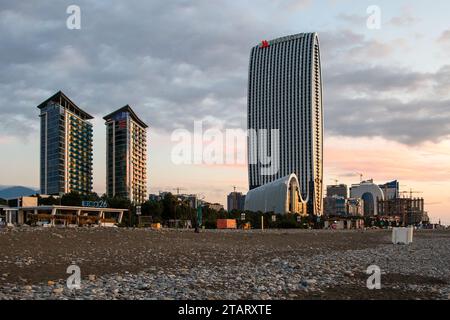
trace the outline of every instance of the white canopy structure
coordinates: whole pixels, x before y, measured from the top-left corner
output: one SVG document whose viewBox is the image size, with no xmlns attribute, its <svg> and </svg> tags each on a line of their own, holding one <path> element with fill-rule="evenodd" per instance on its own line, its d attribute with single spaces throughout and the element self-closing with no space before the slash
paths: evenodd
<svg viewBox="0 0 450 320">
<path fill-rule="evenodd" d="M 364 214 L 367 216 L 374 216 L 378 215 L 378 209 L 377 200 L 384 200 L 384 195 L 382 189 L 371 180 L 367 180 L 369 181 L 364 181 L 359 184 L 353 185 L 350 190 L 351 198 L 358 198 L 363 199 L 364 203 Z"/>
<path fill-rule="evenodd" d="M 254 189 L 248 192 L 245 199 L 245 210 L 255 212 L 265 212 L 263 213 L 272 212 L 278 214 L 294 213 L 298 214 L 302 214 L 306 213 L 306 205 L 301 196 L 298 178 L 294 173 L 290 175 L 282 178 Z"/>
</svg>

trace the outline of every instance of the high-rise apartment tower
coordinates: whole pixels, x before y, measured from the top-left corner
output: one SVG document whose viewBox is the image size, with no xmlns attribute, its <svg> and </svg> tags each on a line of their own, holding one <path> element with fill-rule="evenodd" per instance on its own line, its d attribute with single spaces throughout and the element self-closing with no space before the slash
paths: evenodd
<svg viewBox="0 0 450 320">
<path fill-rule="evenodd" d="M 138 117 L 129 105 L 127 105 L 104 117 L 106 122 L 107 134 L 107 167 L 106 171 L 107 183 L 107 194 L 110 198 L 115 196 L 129 199 L 135 204 L 139 204 L 147 201 L 147 145 L 146 130 L 148 126 L 141 120 Z"/>
<path fill-rule="evenodd" d="M 94 118 L 81 109 L 74 103 L 63 93 L 60 91 L 39 105 L 41 122 L 40 151 L 40 190 L 41 194 L 60 195 L 74 191 L 84 195 L 88 194 L 92 192 L 92 169 L 93 153 L 92 140 L 93 136 L 92 131 L 92 124 L 88 121 Z"/>
</svg>

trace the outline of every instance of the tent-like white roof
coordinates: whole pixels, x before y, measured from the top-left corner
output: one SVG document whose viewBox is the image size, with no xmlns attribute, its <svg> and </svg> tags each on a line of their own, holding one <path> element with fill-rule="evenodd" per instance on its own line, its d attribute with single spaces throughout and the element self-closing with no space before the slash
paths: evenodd
<svg viewBox="0 0 450 320">
<path fill-rule="evenodd" d="M 294 174 L 284 177 L 252 190 L 247 193 L 245 200 L 245 210 L 255 212 L 273 212 L 279 214 L 286 214 L 289 210 L 288 198 L 289 186 L 293 180 L 299 188 L 300 186 L 297 176 Z M 298 199 L 303 202 L 302 198 Z"/>
</svg>

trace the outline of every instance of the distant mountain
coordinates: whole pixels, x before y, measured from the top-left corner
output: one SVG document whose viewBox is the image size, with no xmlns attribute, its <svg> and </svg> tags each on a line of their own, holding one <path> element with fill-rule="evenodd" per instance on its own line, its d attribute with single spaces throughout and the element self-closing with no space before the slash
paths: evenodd
<svg viewBox="0 0 450 320">
<path fill-rule="evenodd" d="M 38 191 L 37 190 L 22 186 L 1 186 L 0 189 L 0 198 L 7 199 L 14 198 L 22 196 L 29 196 L 37 193 Z"/>
</svg>

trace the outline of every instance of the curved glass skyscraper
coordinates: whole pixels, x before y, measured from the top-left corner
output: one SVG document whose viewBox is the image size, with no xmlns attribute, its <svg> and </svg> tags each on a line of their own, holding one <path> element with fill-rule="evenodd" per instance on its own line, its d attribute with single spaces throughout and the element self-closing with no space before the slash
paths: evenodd
<svg viewBox="0 0 450 320">
<path fill-rule="evenodd" d="M 323 153 L 323 120 L 321 67 L 319 41 L 317 33 L 302 33 L 263 42 L 251 49 L 249 69 L 248 98 L 248 130 L 257 134 L 249 134 L 248 144 L 249 152 L 249 184 L 250 190 L 294 173 L 299 177 L 302 199 L 307 201 L 308 214 L 313 215 L 322 215 Z M 268 155 L 277 170 L 268 173 L 264 168 L 269 164 L 260 155 Z M 267 129 L 267 140 L 261 138 Z"/>
</svg>

